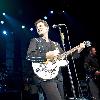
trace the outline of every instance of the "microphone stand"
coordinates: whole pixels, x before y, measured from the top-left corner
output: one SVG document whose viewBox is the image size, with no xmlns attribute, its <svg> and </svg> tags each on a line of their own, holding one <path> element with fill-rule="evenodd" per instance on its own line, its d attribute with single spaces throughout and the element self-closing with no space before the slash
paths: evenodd
<svg viewBox="0 0 100 100">
<path fill-rule="evenodd" d="M 70 67 L 69 69 L 69 64 L 67 65 L 68 71 L 68 72 L 71 84 L 72 88 L 72 91 L 73 93 L 75 99 L 76 97 L 75 89 L 72 77 Z M 61 38 L 64 51 L 65 52 L 66 52 L 65 47 L 64 39 L 64 35 L 61 31 L 61 27 L 59 25 L 59 28 L 58 26 L 59 30 Z M 67 56 L 65 57 L 66 61 L 68 61 L 67 58 Z M 66 26 L 66 28 L 67 28 L 67 27 Z M 66 93 L 66 95 L 67 95 L 67 94 Z"/>
<path fill-rule="evenodd" d="M 73 56 L 72 58 L 71 56 L 73 64 L 75 73 L 76 73 L 75 75 L 77 80 L 78 86 L 79 97 L 82 97 L 83 96 L 81 87 L 80 84 L 78 77 L 75 64 Z M 68 32 L 67 27 L 65 27 L 67 32 L 68 42 L 68 43 L 70 47 L 70 50 L 72 48 L 71 45 Z M 78 99 L 76 97 L 74 85 L 72 84 L 74 96 L 75 99 Z M 82 95 L 80 95 L 81 93 Z"/>
</svg>

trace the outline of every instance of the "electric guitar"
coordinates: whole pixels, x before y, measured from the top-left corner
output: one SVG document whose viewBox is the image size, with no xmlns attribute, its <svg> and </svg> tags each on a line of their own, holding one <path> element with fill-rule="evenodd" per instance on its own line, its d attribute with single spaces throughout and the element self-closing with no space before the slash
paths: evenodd
<svg viewBox="0 0 100 100">
<path fill-rule="evenodd" d="M 58 75 L 59 69 L 61 66 L 66 66 L 70 63 L 69 62 L 68 60 L 64 60 L 67 56 L 71 54 L 80 48 L 79 44 L 78 46 L 77 46 L 73 48 L 68 51 L 61 54 L 56 57 L 55 57 L 51 62 L 48 58 L 46 62 L 34 63 L 32 61 L 32 66 L 35 74 L 40 78 L 44 80 L 49 80 L 54 78 Z M 91 47 L 91 43 L 88 41 L 86 41 L 82 42 L 86 45 L 85 46 L 89 47 L 90 45 Z"/>
</svg>

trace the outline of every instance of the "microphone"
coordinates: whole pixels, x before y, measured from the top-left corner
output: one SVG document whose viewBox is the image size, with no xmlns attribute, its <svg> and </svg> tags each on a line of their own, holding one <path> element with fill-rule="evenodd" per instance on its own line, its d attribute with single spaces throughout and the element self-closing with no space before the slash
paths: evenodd
<svg viewBox="0 0 100 100">
<path fill-rule="evenodd" d="M 52 27 L 55 28 L 59 26 L 54 24 Z"/>
<path fill-rule="evenodd" d="M 62 26 L 66 26 L 66 24 L 61 24 L 55 25 L 55 24 L 51 27 L 56 28 Z"/>
</svg>

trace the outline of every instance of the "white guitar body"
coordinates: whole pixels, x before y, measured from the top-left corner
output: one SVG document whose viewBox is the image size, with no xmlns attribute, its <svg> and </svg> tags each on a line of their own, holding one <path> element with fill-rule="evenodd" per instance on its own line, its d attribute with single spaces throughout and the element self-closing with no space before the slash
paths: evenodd
<svg viewBox="0 0 100 100">
<path fill-rule="evenodd" d="M 50 62 L 50 61 L 46 64 L 42 63 L 44 64 L 40 63 L 33 63 L 32 61 L 32 65 L 34 72 L 38 77 L 43 79 L 44 80 L 52 79 L 56 77 L 57 76 L 59 71 L 59 67 L 68 65 L 69 62 L 65 60 L 59 60 L 61 61 L 58 60 L 54 63 Z"/>
</svg>

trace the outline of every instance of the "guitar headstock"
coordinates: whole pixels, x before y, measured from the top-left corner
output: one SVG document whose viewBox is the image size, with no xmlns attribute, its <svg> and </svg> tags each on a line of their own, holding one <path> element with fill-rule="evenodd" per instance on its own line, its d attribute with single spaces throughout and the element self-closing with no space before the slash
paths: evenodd
<svg viewBox="0 0 100 100">
<path fill-rule="evenodd" d="M 83 43 L 88 47 L 92 46 L 91 45 L 91 42 L 89 41 L 84 41 Z"/>
</svg>

